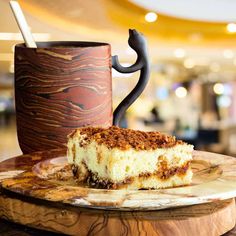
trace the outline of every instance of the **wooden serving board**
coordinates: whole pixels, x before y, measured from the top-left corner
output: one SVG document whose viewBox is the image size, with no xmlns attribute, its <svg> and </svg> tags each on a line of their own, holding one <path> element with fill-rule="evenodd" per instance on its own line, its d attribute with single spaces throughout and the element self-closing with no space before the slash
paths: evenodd
<svg viewBox="0 0 236 236">
<path fill-rule="evenodd" d="M 109 191 L 109 190 L 90 189 L 85 186 L 74 186 L 72 182 L 46 179 L 56 170 L 58 170 L 64 165 L 63 158 L 65 151 L 61 150 L 54 150 L 50 151 L 34 153 L 29 155 L 24 155 L 13 158 L 0 163 L 1 192 L 0 199 L 0 217 L 22 224 L 36 228 L 73 235 L 168 235 L 205 235 L 209 236 L 214 235 L 221 235 L 234 227 L 236 216 L 235 199 L 220 200 L 211 196 L 216 197 L 215 189 L 210 190 L 214 195 L 209 195 L 209 199 L 210 203 L 184 207 L 172 208 L 164 210 L 155 210 L 155 205 L 150 203 L 149 197 L 158 203 L 159 198 L 154 198 L 159 194 L 163 200 L 166 195 L 166 203 L 170 195 L 165 193 L 151 190 L 147 191 L 133 191 L 130 193 L 118 190 Z M 190 195 L 188 189 L 202 184 L 208 186 L 210 182 L 217 182 L 212 186 L 217 186 L 222 181 L 227 184 L 227 179 L 231 179 L 230 184 L 232 184 L 233 180 L 235 165 L 233 158 L 215 154 L 195 152 L 195 159 L 199 160 L 193 165 L 195 174 L 194 186 L 185 187 L 187 195 L 183 195 L 183 189 L 181 197 L 178 194 L 168 200 L 173 203 L 173 199 L 183 203 L 184 199 L 197 197 Z M 120 203 L 118 196 L 125 196 L 121 194 L 129 194 L 130 200 L 134 201 L 134 196 L 136 196 L 136 205 L 123 206 L 124 201 Z M 228 187 L 224 187 L 225 195 L 220 192 L 222 198 L 232 196 L 232 191 L 228 191 Z M 92 193 L 97 197 L 100 193 L 100 198 L 94 202 L 89 202 L 92 198 L 87 196 Z M 74 200 L 80 198 L 84 199 L 85 204 L 75 204 Z M 208 161 L 214 156 L 218 164 Z M 157 209 L 161 209 L 165 205 L 158 205 Z M 230 169 L 224 166 L 231 165 Z M 171 207 L 176 207 L 179 205 L 175 204 Z M 232 189 L 235 185 L 230 185 Z M 190 203 L 186 201 L 186 206 Z M 141 205 L 144 201 L 144 207 Z"/>
<path fill-rule="evenodd" d="M 0 195 L 0 217 L 18 223 L 31 227 L 49 231 L 71 235 L 77 235 L 81 236 L 90 235 L 102 236 L 107 235 L 112 236 L 123 235 L 132 236 L 141 235 L 172 236 L 216 236 L 224 234 L 235 226 L 236 213 L 235 212 L 235 201 L 232 199 L 210 203 L 179 208 L 157 211 L 144 211 L 137 212 L 127 211 L 123 212 L 115 211 L 96 210 L 64 206 L 65 207 L 58 207 L 48 204 L 38 203 L 33 203 L 25 200 L 21 200 L 4 195 Z"/>
</svg>

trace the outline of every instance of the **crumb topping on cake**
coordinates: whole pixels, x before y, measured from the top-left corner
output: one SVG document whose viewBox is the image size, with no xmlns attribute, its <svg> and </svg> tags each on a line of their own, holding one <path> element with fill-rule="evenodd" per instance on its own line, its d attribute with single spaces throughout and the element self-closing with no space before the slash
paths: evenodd
<svg viewBox="0 0 236 236">
<path fill-rule="evenodd" d="M 75 131 L 71 133 L 70 138 L 76 136 L 77 132 L 85 136 L 83 140 L 80 144 L 80 146 L 85 146 L 94 140 L 99 144 L 103 144 L 110 148 L 118 148 L 122 150 L 126 150 L 130 148 L 134 148 L 136 150 L 149 150 L 159 148 L 167 148 L 175 146 L 177 144 L 183 144 L 183 142 L 178 140 L 173 136 L 168 135 L 157 132 L 147 132 L 135 130 L 121 128 L 114 126 L 108 128 L 92 127 L 86 127 L 80 128 Z"/>
</svg>

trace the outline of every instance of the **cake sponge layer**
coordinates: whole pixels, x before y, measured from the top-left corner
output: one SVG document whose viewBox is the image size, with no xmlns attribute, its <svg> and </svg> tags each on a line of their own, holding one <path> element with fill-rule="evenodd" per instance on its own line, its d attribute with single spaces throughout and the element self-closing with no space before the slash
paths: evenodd
<svg viewBox="0 0 236 236">
<path fill-rule="evenodd" d="M 122 148 L 119 146 L 111 147 L 104 142 L 99 142 L 93 137 L 88 138 L 88 134 L 82 132 L 78 130 L 70 136 L 68 143 L 68 162 L 73 165 L 75 175 L 78 181 L 88 182 L 94 186 L 108 188 L 122 188 L 124 187 L 129 189 L 150 188 L 161 188 L 190 184 L 192 172 L 189 168 L 189 163 L 192 158 L 192 154 L 193 146 L 182 142 L 177 141 L 174 143 L 172 139 L 172 146 L 167 144 L 158 148 L 142 148 L 141 150 L 130 145 L 126 148 Z"/>
</svg>

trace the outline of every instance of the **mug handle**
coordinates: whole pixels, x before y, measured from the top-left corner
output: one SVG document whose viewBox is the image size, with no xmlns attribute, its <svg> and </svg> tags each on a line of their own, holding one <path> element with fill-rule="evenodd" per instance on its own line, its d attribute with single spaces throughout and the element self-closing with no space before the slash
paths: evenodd
<svg viewBox="0 0 236 236">
<path fill-rule="evenodd" d="M 124 67 L 119 63 L 117 55 L 113 56 L 112 57 L 112 67 L 121 73 L 132 73 L 141 70 L 138 82 L 134 88 L 122 101 L 115 110 L 113 114 L 113 125 L 118 126 L 122 117 L 131 104 L 138 98 L 145 88 L 149 79 L 150 69 L 150 65 L 148 55 L 147 47 L 147 43 L 145 37 L 140 33 L 134 29 L 129 29 L 129 36 L 128 43 L 131 48 L 137 53 L 137 58 L 136 62 L 132 65 L 128 67 Z"/>
</svg>

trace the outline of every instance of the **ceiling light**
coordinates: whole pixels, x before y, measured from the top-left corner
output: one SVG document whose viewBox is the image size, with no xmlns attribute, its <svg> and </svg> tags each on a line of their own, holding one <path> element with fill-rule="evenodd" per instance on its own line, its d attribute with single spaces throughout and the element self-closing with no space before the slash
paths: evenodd
<svg viewBox="0 0 236 236">
<path fill-rule="evenodd" d="M 221 83 L 217 83 L 213 86 L 213 90 L 216 94 L 220 95 L 224 93 L 224 85 Z"/>
<path fill-rule="evenodd" d="M 184 49 L 180 48 L 179 48 L 175 50 L 174 53 L 175 57 L 180 58 L 181 58 L 185 57 L 186 53 Z"/>
<path fill-rule="evenodd" d="M 188 69 L 190 69 L 194 67 L 195 65 L 195 63 L 193 59 L 189 58 L 188 58 L 184 60 L 184 67 Z"/>
<path fill-rule="evenodd" d="M 145 15 L 145 20 L 148 22 L 155 22 L 156 21 L 158 17 L 156 13 L 152 12 L 150 12 Z"/>
<path fill-rule="evenodd" d="M 234 57 L 234 52 L 232 50 L 228 49 L 227 49 L 223 51 L 223 56 L 228 59 L 230 59 Z"/>
<path fill-rule="evenodd" d="M 231 33 L 236 33 L 236 24 L 234 23 L 230 23 L 226 25 L 228 26 L 226 27 L 228 32 Z"/>
<path fill-rule="evenodd" d="M 182 87 L 178 87 L 175 91 L 176 96 L 180 98 L 182 98 L 186 97 L 187 93 L 187 89 L 181 86 Z"/>
</svg>

